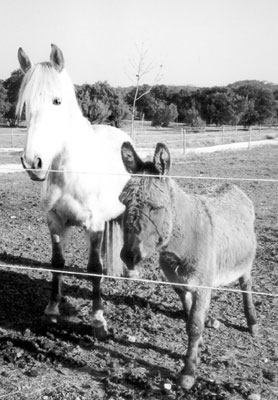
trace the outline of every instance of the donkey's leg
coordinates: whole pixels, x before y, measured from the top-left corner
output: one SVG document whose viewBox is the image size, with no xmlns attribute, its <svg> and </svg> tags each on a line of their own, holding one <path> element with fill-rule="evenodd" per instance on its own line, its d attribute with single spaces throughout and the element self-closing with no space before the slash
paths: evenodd
<svg viewBox="0 0 278 400">
<path fill-rule="evenodd" d="M 52 244 L 52 259 L 51 264 L 53 269 L 63 270 L 65 262 L 64 255 L 64 244 L 65 234 L 67 230 L 62 222 L 55 212 L 51 211 L 47 214 L 47 219 L 48 225 L 50 232 Z M 49 302 L 46 308 L 44 313 L 48 316 L 52 322 L 57 322 L 57 316 L 60 315 L 59 308 L 59 303 L 61 299 L 62 295 L 62 273 L 53 273 L 51 294 Z"/>
<path fill-rule="evenodd" d="M 211 289 L 204 289 L 196 291 L 193 295 L 193 301 L 187 325 L 188 343 L 188 347 L 187 352 L 185 358 L 185 363 L 184 367 L 179 376 L 178 382 L 182 387 L 186 389 L 190 389 L 194 385 L 195 381 L 195 375 L 197 367 L 199 360 L 199 348 L 202 344 L 202 336 L 204 325 L 206 315 L 209 308 L 211 293 Z"/>
<path fill-rule="evenodd" d="M 103 315 L 103 305 L 101 289 L 101 276 L 95 276 L 90 279 L 92 279 L 93 291 L 92 296 L 93 300 L 92 307 L 92 325 L 95 334 L 98 339 L 105 339 L 108 333 L 106 320 Z M 103 275 L 103 267 L 101 259 L 101 251 L 103 236 L 103 231 L 94 232 L 90 231 L 89 234 L 89 241 L 90 245 L 89 252 L 89 257 L 87 269 L 88 273 Z"/>
<path fill-rule="evenodd" d="M 252 294 L 250 293 L 242 292 L 243 298 L 244 310 L 247 321 L 248 327 L 250 333 L 255 336 L 257 334 L 258 330 L 256 319 L 256 313 L 255 308 L 253 303 Z M 251 274 L 248 272 L 239 279 L 241 290 L 250 292 L 252 289 L 252 283 Z"/>
</svg>

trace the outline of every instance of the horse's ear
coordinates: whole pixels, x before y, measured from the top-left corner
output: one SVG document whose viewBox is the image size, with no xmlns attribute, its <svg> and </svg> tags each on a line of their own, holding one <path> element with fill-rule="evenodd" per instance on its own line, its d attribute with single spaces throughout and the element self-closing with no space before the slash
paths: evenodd
<svg viewBox="0 0 278 400">
<path fill-rule="evenodd" d="M 64 66 L 64 59 L 63 54 L 59 47 L 54 44 L 51 44 L 51 49 L 50 60 L 57 71 L 60 72 L 63 70 Z"/>
<path fill-rule="evenodd" d="M 18 50 L 18 57 L 19 63 L 23 72 L 25 73 L 31 68 L 32 64 L 29 58 L 22 48 L 20 47 Z"/>
<path fill-rule="evenodd" d="M 167 146 L 162 143 L 157 143 L 154 155 L 154 157 L 153 161 L 156 168 L 158 170 L 160 175 L 166 175 L 169 173 L 170 167 L 171 162 L 170 153 L 167 147 Z"/>
<path fill-rule="evenodd" d="M 139 171 L 143 164 L 143 161 L 140 159 L 135 150 L 130 142 L 124 142 L 122 145 L 121 150 L 121 154 L 124 165 L 128 173 L 135 174 Z"/>
</svg>

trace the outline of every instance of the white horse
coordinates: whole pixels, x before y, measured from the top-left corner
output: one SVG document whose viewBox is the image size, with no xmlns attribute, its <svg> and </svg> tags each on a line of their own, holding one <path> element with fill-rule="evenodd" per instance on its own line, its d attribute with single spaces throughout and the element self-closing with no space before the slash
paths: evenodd
<svg viewBox="0 0 278 400">
<path fill-rule="evenodd" d="M 119 255 L 121 230 L 116 220 L 124 212 L 124 207 L 117 199 L 129 177 L 121 158 L 121 146 L 124 141 L 130 141 L 129 136 L 121 130 L 105 125 L 91 126 L 87 119 L 83 117 L 77 101 L 73 85 L 64 67 L 64 58 L 61 50 L 55 45 L 51 45 L 50 62 L 43 62 L 33 65 L 24 51 L 19 47 L 18 57 L 21 67 L 25 74 L 20 88 L 17 107 L 17 112 L 20 117 L 25 107 L 27 126 L 27 134 L 25 146 L 21 160 L 24 167 L 32 180 L 43 181 L 42 190 L 42 203 L 47 215 L 47 220 L 52 242 L 52 268 L 62 270 L 65 263 L 63 251 L 66 234 L 69 227 L 75 225 L 84 227 L 89 239 L 89 258 L 87 267 L 88 273 L 103 274 L 103 255 L 107 264 L 107 273 L 112 274 L 119 273 L 120 260 Z M 104 318 L 100 284 L 101 278 L 92 277 L 93 289 L 92 324 L 98 337 L 105 337 L 107 333 L 107 325 Z M 51 298 L 45 310 L 45 314 L 55 321 L 59 313 L 59 302 L 61 298 L 61 286 L 62 278 L 60 273 L 53 273 Z"/>
</svg>

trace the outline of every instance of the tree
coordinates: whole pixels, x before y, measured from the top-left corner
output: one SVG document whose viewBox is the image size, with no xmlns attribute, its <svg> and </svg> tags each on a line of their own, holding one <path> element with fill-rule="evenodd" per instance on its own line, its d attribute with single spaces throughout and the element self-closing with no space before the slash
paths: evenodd
<svg viewBox="0 0 278 400">
<path fill-rule="evenodd" d="M 7 91 L 4 86 L 4 81 L 2 80 L 0 80 L 0 119 L 2 119 L 4 118 L 7 111 Z"/>
<path fill-rule="evenodd" d="M 11 75 L 8 79 L 4 81 L 4 88 L 6 89 L 7 97 L 6 111 L 4 115 L 8 120 L 11 126 L 15 126 L 17 121 L 16 110 L 16 106 L 20 87 L 24 74 L 21 69 L 17 69 L 11 73 Z"/>
<path fill-rule="evenodd" d="M 137 102 L 144 96 L 150 93 L 154 85 L 158 83 L 161 78 L 161 73 L 162 65 L 160 65 L 158 70 L 154 76 L 153 83 L 146 88 L 146 90 L 139 93 L 139 88 L 143 79 L 145 75 L 149 74 L 150 72 L 154 70 L 154 63 L 148 61 L 148 53 L 145 47 L 144 43 L 142 43 L 140 49 L 136 46 L 138 54 L 137 55 L 137 59 L 135 62 L 133 61 L 130 62 L 132 71 L 132 75 L 135 76 L 135 88 L 133 100 L 132 105 L 132 112 L 131 131 L 131 135 L 133 139 L 135 134 L 134 129 L 134 124 L 136 109 Z"/>
<path fill-rule="evenodd" d="M 183 122 L 193 127 L 201 127 L 205 126 L 205 121 L 203 121 L 197 108 L 196 108 L 194 104 L 192 107 L 186 110 L 184 110 L 183 115 Z"/>
<path fill-rule="evenodd" d="M 138 115 L 140 118 L 144 116 L 144 119 L 151 120 L 157 108 L 158 103 L 153 95 L 153 93 L 149 91 L 150 87 L 149 85 L 143 85 L 137 88 L 133 87 L 127 94 L 125 98 L 127 103 L 131 106 L 132 110 L 133 108 L 136 89 L 138 98 L 136 102 L 136 108 L 137 109 L 133 110 L 134 114 L 134 119 Z"/>
<path fill-rule="evenodd" d="M 160 102 L 159 106 L 158 106 L 156 111 L 154 114 L 152 121 L 152 126 L 158 126 L 167 127 L 169 126 L 171 122 L 175 121 L 178 115 L 177 109 L 176 105 L 172 103 L 168 105 L 163 102 Z"/>
<path fill-rule="evenodd" d="M 109 122 L 119 127 L 121 122 L 128 112 L 128 108 L 123 99 L 121 93 L 119 93 L 106 82 L 97 82 L 92 85 L 85 84 L 77 88 L 77 96 L 83 115 L 92 123 L 100 123 Z"/>
</svg>

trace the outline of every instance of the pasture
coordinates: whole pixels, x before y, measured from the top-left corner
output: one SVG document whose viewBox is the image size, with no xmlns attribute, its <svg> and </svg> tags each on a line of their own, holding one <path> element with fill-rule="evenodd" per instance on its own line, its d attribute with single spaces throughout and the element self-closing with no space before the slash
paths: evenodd
<svg viewBox="0 0 278 400">
<path fill-rule="evenodd" d="M 145 399 L 234 400 L 247 399 L 250 394 L 259 393 L 262 399 L 273 400 L 278 397 L 278 337 L 277 333 L 278 305 L 277 297 L 254 295 L 259 327 L 258 337 L 254 338 L 247 331 L 242 305 L 241 294 L 214 290 L 209 317 L 220 322 L 218 329 L 207 327 L 204 333 L 205 345 L 203 349 L 196 383 L 190 391 L 184 391 L 176 386 L 174 376 L 182 368 L 186 345 L 186 335 L 180 302 L 171 287 L 158 284 L 107 280 L 103 281 L 105 311 L 110 334 L 105 342 L 94 339 L 89 322 L 91 302 L 91 286 L 85 277 L 66 275 L 64 279 L 64 295 L 61 307 L 63 315 L 58 324 L 48 324 L 42 316 L 49 297 L 51 274 L 42 270 L 50 266 L 51 246 L 45 218 L 40 207 L 40 184 L 30 181 L 26 173 L 0 175 L 0 196 L 1 236 L 0 263 L 9 266 L 15 265 L 38 268 L 34 270 L 0 268 L 0 291 L 1 295 L 0 314 L 0 398 L 17 400 L 28 399 L 54 400 L 73 399 Z M 257 253 L 253 269 L 253 291 L 277 294 L 278 281 L 277 260 L 278 214 L 277 183 L 252 180 L 234 182 L 247 193 L 254 203 L 256 212 Z M 175 159 L 171 174 L 180 176 L 278 179 L 278 146 L 274 145 L 242 151 L 208 154 Z M 87 247 L 81 229 L 77 228 L 72 231 L 66 253 L 67 270 L 85 272 L 87 259 Z M 141 274 L 144 279 L 164 280 L 155 256 L 144 263 Z M 179 184 L 187 191 L 198 193 L 206 186 L 216 184 L 213 180 L 179 178 Z M 20 162 L 16 152 L 12 154 L 1 153 L 1 164 Z"/>
</svg>

